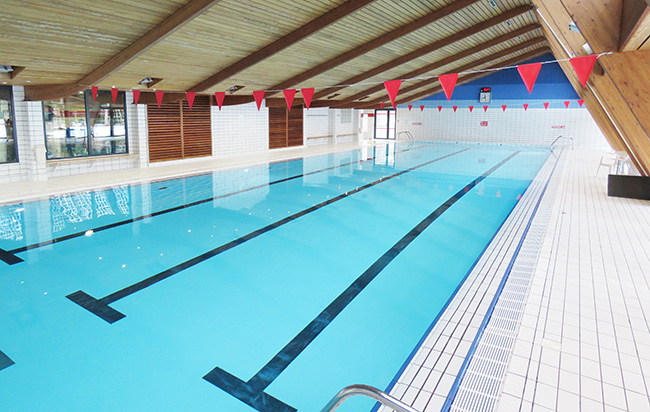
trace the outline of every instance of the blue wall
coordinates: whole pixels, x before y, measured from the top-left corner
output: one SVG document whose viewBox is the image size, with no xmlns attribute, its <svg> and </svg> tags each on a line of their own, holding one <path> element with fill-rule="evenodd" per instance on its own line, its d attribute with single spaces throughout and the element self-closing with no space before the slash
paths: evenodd
<svg viewBox="0 0 650 412">
<path fill-rule="evenodd" d="M 550 102 L 552 107 L 564 107 L 563 101 L 572 100 L 570 107 L 578 108 L 576 101 L 579 97 L 557 63 L 543 64 L 531 95 L 529 94 L 516 68 L 503 70 L 469 83 L 458 86 L 454 89 L 451 102 L 447 102 L 446 96 L 442 92 L 422 100 L 417 104 L 424 104 L 428 106 L 435 102 L 436 105 L 450 106 L 456 103 L 482 105 L 478 102 L 481 87 L 492 87 L 492 101 L 490 105 L 503 104 L 530 103 Z M 546 54 L 530 60 L 525 63 L 541 62 L 555 60 L 554 55 Z"/>
</svg>

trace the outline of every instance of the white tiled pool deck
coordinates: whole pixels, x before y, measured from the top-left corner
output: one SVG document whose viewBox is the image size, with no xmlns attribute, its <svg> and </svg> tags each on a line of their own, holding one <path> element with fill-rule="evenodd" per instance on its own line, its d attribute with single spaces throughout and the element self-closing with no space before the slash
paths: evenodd
<svg viewBox="0 0 650 412">
<path fill-rule="evenodd" d="M 650 271 L 650 202 L 606 197 L 607 174 L 603 169 L 596 175 L 602 152 L 565 150 L 551 178 L 547 180 L 550 163 L 545 166 L 501 229 L 395 386 L 391 393 L 419 411 L 479 411 L 483 412 L 540 411 L 650 411 L 649 385 L 650 379 Z M 540 200 L 545 180 L 549 185 Z M 508 276 L 499 289 L 504 273 Z M 531 226 L 521 238 L 529 221 Z M 456 377 L 462 369 L 462 379 Z"/>
</svg>

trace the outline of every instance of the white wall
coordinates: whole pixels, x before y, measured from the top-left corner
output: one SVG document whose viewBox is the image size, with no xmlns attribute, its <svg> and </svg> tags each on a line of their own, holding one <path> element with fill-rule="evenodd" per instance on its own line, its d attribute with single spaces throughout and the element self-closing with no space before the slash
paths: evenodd
<svg viewBox="0 0 650 412">
<path fill-rule="evenodd" d="M 576 148 L 610 149 L 607 142 L 586 108 L 575 109 L 569 108 L 530 108 L 526 111 L 521 107 L 508 106 L 505 112 L 497 105 L 491 105 L 486 113 L 482 106 L 475 103 L 474 111 L 470 112 L 467 105 L 458 104 L 459 107 L 455 113 L 451 107 L 444 107 L 440 113 L 436 107 L 426 107 L 423 112 L 414 104 L 412 111 L 399 107 L 397 115 L 397 131 L 410 131 L 416 140 L 429 140 L 500 144 L 531 145 L 548 146 L 560 135 L 573 138 Z M 487 122 L 487 126 L 482 126 L 481 122 Z M 566 140 L 564 144 L 571 144 Z"/>
<path fill-rule="evenodd" d="M 359 111 L 351 109 L 312 108 L 303 112 L 304 144 L 310 146 L 324 144 L 346 143 L 359 141 Z"/>
<path fill-rule="evenodd" d="M 212 106 L 212 151 L 214 157 L 223 157 L 261 152 L 269 150 L 269 111 L 263 104 L 259 112 L 255 102 L 232 106 L 223 106 L 221 112 L 217 106 Z"/>
</svg>

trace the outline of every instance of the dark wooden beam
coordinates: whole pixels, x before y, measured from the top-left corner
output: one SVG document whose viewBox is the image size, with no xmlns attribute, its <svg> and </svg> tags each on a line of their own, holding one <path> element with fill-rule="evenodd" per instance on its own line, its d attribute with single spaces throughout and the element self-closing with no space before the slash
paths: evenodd
<svg viewBox="0 0 650 412">
<path fill-rule="evenodd" d="M 372 69 L 358 75 L 348 78 L 335 87 L 324 90 L 314 95 L 315 99 L 321 98 L 345 88 L 345 85 L 352 85 L 367 79 L 411 61 L 469 37 L 482 31 L 503 23 L 511 19 L 533 10 L 535 7 L 526 5 L 515 8 L 492 18 L 446 37 L 392 60 Z"/>
<path fill-rule="evenodd" d="M 110 58 L 94 70 L 83 77 L 73 84 L 59 85 L 37 85 L 25 87 L 25 100 L 49 100 L 68 96 L 81 89 L 97 84 L 136 58 L 156 44 L 171 34 L 221 0 L 192 0 L 121 51 Z"/>
<path fill-rule="evenodd" d="M 499 52 L 490 55 L 454 69 L 453 72 L 459 73 L 475 69 L 494 60 L 498 59 L 523 50 L 529 47 L 542 43 L 546 41 L 546 37 L 538 37 Z M 437 82 L 437 78 L 420 81 L 400 90 L 400 94 L 406 94 L 424 87 L 428 86 L 432 83 Z M 368 102 L 370 104 L 376 104 L 387 101 L 387 96 L 383 96 Z M 502 67 L 508 64 L 502 63 L 497 67 Z M 524 56 L 528 56 L 527 52 Z"/>
<path fill-rule="evenodd" d="M 534 57 L 551 52 L 547 46 L 542 48 L 536 49 L 519 56 L 512 58 L 489 67 L 485 70 L 490 70 L 513 65 L 520 63 Z M 395 104 L 404 104 L 416 101 L 423 97 L 427 97 L 443 91 L 441 85 L 437 86 L 412 95 L 403 97 L 397 100 Z M 495 72 L 480 72 L 466 75 L 460 77 L 457 82 L 457 85 L 461 85 L 489 75 Z"/>
<path fill-rule="evenodd" d="M 396 39 L 432 23 L 457 11 L 483 0 L 457 0 L 452 3 L 438 10 L 432 12 L 416 20 L 384 34 L 376 38 L 358 46 L 331 59 L 273 86 L 268 89 L 272 90 L 279 90 L 286 89 L 334 68 Z"/>
<path fill-rule="evenodd" d="M 623 7 L 621 23 L 620 45 L 619 49 L 621 52 L 638 50 L 650 37 L 650 6 L 643 0 L 623 0 Z"/>
<path fill-rule="evenodd" d="M 222 69 L 218 72 L 192 87 L 187 91 L 194 92 L 201 92 L 256 64 L 328 26 L 376 0 L 350 0 L 333 9 L 286 35 L 242 59 Z"/>
<path fill-rule="evenodd" d="M 541 28 L 540 24 L 531 24 L 513 32 L 502 35 L 489 41 L 450 56 L 407 73 L 400 77 L 406 79 L 412 78 L 437 69 L 453 63 L 479 52 L 484 51 L 499 44 L 516 38 L 517 37 Z M 343 103 L 351 102 L 380 91 L 384 89 L 383 83 L 381 84 L 364 90 L 346 98 L 340 99 Z"/>
</svg>

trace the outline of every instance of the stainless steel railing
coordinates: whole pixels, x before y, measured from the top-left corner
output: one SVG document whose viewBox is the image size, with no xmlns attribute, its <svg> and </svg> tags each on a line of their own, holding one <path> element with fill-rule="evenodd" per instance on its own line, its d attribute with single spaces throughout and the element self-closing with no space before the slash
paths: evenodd
<svg viewBox="0 0 650 412">
<path fill-rule="evenodd" d="M 565 137 L 561 135 L 560 135 L 548 146 L 552 148 L 560 139 L 567 139 L 571 140 L 571 146 L 573 151 L 574 149 L 574 139 L 571 137 Z"/>
<path fill-rule="evenodd" d="M 335 396 L 330 401 L 320 412 L 332 412 L 335 410 L 347 399 L 354 396 L 363 396 L 371 398 L 385 406 L 389 407 L 398 412 L 420 412 L 408 405 L 378 389 L 367 385 L 352 385 L 344 388 Z"/>
</svg>

